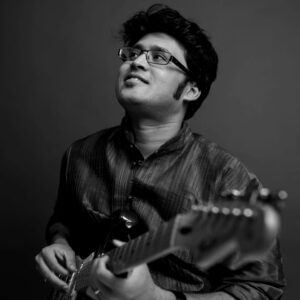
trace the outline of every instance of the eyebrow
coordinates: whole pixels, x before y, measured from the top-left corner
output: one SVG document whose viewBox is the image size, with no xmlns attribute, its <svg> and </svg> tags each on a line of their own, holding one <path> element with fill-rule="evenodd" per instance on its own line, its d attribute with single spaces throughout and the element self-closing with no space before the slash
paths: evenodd
<svg viewBox="0 0 300 300">
<path fill-rule="evenodd" d="M 152 46 L 151 45 L 150 49 L 146 49 L 148 50 L 152 50 L 166 52 L 170 53 L 171 52 L 167 49 L 156 45 Z M 140 44 L 136 44 L 132 46 L 134 47 L 133 48 L 141 49 L 142 50 L 146 50 L 145 47 L 144 47 Z"/>
</svg>

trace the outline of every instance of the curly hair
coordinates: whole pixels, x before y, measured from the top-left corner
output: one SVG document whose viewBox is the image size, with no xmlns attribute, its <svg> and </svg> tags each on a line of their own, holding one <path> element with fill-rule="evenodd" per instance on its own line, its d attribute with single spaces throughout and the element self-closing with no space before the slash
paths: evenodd
<svg viewBox="0 0 300 300">
<path fill-rule="evenodd" d="M 201 92 L 200 97 L 195 101 L 190 101 L 186 112 L 185 119 L 191 118 L 201 105 L 207 96 L 209 92 L 212 82 L 216 79 L 218 62 L 218 56 L 206 33 L 195 23 L 185 18 L 177 11 L 163 4 L 153 4 L 148 10 L 137 12 L 134 16 L 124 23 L 121 32 L 121 36 L 125 45 L 129 47 L 133 45 L 146 34 L 156 32 L 162 32 L 171 36 L 181 43 L 186 50 L 185 58 L 190 72 L 189 76 L 189 80 L 194 81 L 197 85 Z"/>
</svg>

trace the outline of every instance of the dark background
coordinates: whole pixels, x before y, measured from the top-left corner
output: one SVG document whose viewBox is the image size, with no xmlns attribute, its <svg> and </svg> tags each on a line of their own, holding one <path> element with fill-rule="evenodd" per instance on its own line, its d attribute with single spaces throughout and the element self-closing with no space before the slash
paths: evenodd
<svg viewBox="0 0 300 300">
<path fill-rule="evenodd" d="M 1 236 L 1 276 L 4 278 L 1 299 L 45 299 L 47 289 L 35 271 L 34 257 L 44 244 L 44 230 L 56 197 L 60 161 L 62 153 L 71 142 L 102 128 L 118 124 L 123 113 L 114 96 L 114 81 L 119 62 L 115 52 L 120 44 L 116 36 L 120 24 L 137 10 L 148 7 L 154 1 L 104 1 L 74 0 L 44 1 L 40 0 L 14 1 L 1 1 L 0 9 L 1 35 L 0 87 L 1 135 Z M 300 250 L 298 189 L 299 185 L 299 97 L 300 5 L 298 0 L 198 0 L 164 1 L 205 27 L 221 58 L 218 78 L 207 101 L 190 123 L 195 131 L 202 133 L 231 151 L 259 176 L 265 186 L 274 189 L 287 189 L 289 196 L 283 216 L 283 227 L 280 235 L 288 284 L 285 299 L 298 299 L 299 257 Z"/>
</svg>

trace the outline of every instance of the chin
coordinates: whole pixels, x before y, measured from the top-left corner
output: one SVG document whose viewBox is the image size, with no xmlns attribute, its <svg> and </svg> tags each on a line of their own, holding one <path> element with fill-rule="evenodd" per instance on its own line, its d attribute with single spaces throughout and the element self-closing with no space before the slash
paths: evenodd
<svg viewBox="0 0 300 300">
<path fill-rule="evenodd" d="M 117 97 L 119 102 L 122 103 L 134 103 L 138 104 L 139 103 L 143 103 L 148 100 L 145 97 L 145 92 L 138 92 L 130 90 L 126 90 L 125 92 L 124 90 L 119 93 L 117 93 Z"/>
</svg>

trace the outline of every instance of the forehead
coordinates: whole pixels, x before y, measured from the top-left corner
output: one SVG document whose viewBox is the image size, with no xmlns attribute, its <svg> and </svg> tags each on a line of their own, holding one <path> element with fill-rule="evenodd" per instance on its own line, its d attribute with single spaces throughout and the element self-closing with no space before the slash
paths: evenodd
<svg viewBox="0 0 300 300">
<path fill-rule="evenodd" d="M 185 54 L 185 49 L 182 44 L 177 41 L 176 39 L 169 35 L 165 33 L 150 33 L 140 38 L 142 39 L 138 40 L 134 46 L 137 47 L 141 48 L 145 50 L 149 50 L 153 49 L 154 50 L 160 48 L 164 50 L 169 52 L 175 56 L 184 58 Z"/>
</svg>

